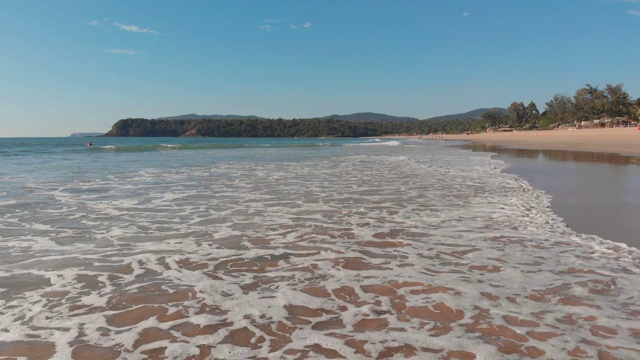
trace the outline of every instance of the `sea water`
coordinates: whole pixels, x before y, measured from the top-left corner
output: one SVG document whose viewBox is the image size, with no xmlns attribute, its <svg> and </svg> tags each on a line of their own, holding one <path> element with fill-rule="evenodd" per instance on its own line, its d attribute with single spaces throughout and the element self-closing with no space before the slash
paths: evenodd
<svg viewBox="0 0 640 360">
<path fill-rule="evenodd" d="M 571 230 L 549 207 L 550 197 L 516 176 L 502 172 L 507 165 L 486 154 L 448 147 L 438 140 L 408 141 L 389 139 L 233 139 L 93 138 L 93 148 L 83 138 L 0 139 L 0 356 L 66 359 L 120 358 L 124 359 L 375 358 L 465 359 L 578 358 L 634 359 L 640 357 L 640 251 Z"/>
</svg>

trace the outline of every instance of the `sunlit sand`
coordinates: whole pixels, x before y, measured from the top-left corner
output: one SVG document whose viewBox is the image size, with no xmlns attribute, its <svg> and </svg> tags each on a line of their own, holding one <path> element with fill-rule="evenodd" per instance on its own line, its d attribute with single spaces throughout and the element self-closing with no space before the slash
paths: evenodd
<svg viewBox="0 0 640 360">
<path fill-rule="evenodd" d="M 617 153 L 636 156 L 640 155 L 640 131 L 635 128 L 613 128 L 609 129 L 589 129 L 567 130 L 532 131 L 500 132 L 465 135 L 445 135 L 442 139 L 455 140 L 464 140 L 528 149 L 566 150 L 600 152 Z"/>
</svg>

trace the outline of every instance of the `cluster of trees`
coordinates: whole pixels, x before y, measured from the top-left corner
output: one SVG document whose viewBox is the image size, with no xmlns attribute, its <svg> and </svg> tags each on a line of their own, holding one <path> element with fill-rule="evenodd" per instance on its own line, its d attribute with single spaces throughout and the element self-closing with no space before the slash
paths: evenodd
<svg viewBox="0 0 640 360">
<path fill-rule="evenodd" d="M 640 106 L 640 99 L 632 102 L 630 95 L 625 91 L 622 84 L 613 85 L 607 84 L 604 89 L 600 89 L 589 84 L 576 91 L 572 99 L 565 95 L 556 94 L 553 99 L 546 103 L 547 107 L 547 115 L 553 120 L 562 123 L 572 120 L 578 121 L 596 119 L 604 117 L 633 117 L 638 115 L 634 112 L 634 108 L 637 110 Z"/>
<path fill-rule="evenodd" d="M 513 102 L 507 110 L 506 115 L 491 111 L 482 115 L 485 124 L 478 124 L 479 130 L 484 126 L 497 127 L 507 126 L 522 129 L 540 128 L 545 129 L 558 125 L 604 118 L 614 118 L 621 117 L 638 119 L 640 115 L 640 99 L 633 101 L 621 83 L 616 85 L 608 84 L 602 89 L 588 84 L 576 91 L 573 97 L 561 94 L 554 95 L 552 99 L 545 103 L 546 107 L 543 113 L 539 112 L 535 103 L 531 102 L 526 106 L 521 102 Z"/>
</svg>

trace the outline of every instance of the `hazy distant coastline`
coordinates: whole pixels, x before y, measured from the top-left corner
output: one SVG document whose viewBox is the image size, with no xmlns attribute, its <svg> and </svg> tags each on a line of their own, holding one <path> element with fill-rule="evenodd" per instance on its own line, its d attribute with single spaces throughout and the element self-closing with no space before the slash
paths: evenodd
<svg viewBox="0 0 640 360">
<path fill-rule="evenodd" d="M 96 137 L 103 136 L 104 134 L 104 132 L 80 132 L 78 133 L 73 133 L 68 137 Z"/>
</svg>

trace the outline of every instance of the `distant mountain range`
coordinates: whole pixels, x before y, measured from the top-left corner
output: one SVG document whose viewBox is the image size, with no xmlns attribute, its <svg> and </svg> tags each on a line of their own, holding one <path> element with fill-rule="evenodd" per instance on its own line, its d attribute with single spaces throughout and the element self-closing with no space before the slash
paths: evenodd
<svg viewBox="0 0 640 360">
<path fill-rule="evenodd" d="M 420 121 L 420 119 L 411 117 L 401 117 L 377 113 L 367 112 L 362 112 L 346 115 L 336 115 L 338 114 L 320 117 L 316 119 L 331 119 L 344 121 L 361 122 L 405 122 Z M 265 118 L 253 115 L 208 115 L 187 114 L 176 116 L 155 118 L 155 120 L 228 120 L 265 119 Z M 446 115 L 429 118 L 423 120 L 451 120 L 477 118 L 489 110 L 497 110 L 505 114 L 507 109 L 494 107 L 495 108 L 482 108 L 463 113 Z"/>
<path fill-rule="evenodd" d="M 468 112 L 456 114 L 437 116 L 425 120 L 453 120 L 462 119 L 479 118 L 485 113 L 491 110 L 497 110 L 503 114 L 507 114 L 507 109 L 496 107 L 491 108 L 481 108 L 473 110 Z"/>
<path fill-rule="evenodd" d="M 367 112 L 361 112 L 348 115 L 338 115 L 336 114 L 328 116 L 322 117 L 319 119 L 331 119 L 343 121 L 366 122 L 397 122 L 418 121 L 419 119 L 411 117 L 400 117 L 377 113 Z"/>
</svg>

